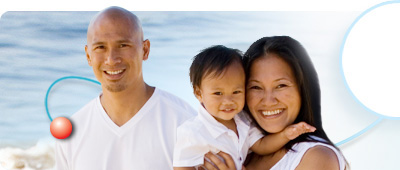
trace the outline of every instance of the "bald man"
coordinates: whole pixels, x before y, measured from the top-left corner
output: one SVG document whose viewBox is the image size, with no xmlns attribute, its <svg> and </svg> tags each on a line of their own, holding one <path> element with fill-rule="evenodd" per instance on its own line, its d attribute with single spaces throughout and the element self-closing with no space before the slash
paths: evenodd
<svg viewBox="0 0 400 170">
<path fill-rule="evenodd" d="M 89 24 L 87 35 L 86 58 L 102 88 L 102 94 L 90 102 L 71 117 L 74 128 L 72 136 L 63 140 L 57 140 L 56 147 L 56 169 L 91 170 L 129 170 L 133 169 L 148 170 L 154 170 L 173 169 L 172 161 L 174 145 L 176 138 L 176 128 L 187 119 L 195 115 L 195 111 L 184 101 L 162 90 L 150 86 L 144 82 L 142 71 L 142 62 L 148 59 L 150 48 L 150 41 L 143 38 L 143 32 L 140 22 L 136 16 L 127 10 L 117 7 L 110 7 L 97 14 Z"/>
</svg>

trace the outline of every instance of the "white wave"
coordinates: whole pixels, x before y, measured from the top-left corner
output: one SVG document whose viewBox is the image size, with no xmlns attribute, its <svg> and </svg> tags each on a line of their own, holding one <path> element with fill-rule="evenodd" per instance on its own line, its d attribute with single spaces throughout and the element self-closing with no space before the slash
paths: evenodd
<svg viewBox="0 0 400 170">
<path fill-rule="evenodd" d="M 0 170 L 53 170 L 55 165 L 54 152 L 54 139 L 42 139 L 34 146 L 30 148 L 26 149 L 12 147 L 0 148 Z"/>
</svg>

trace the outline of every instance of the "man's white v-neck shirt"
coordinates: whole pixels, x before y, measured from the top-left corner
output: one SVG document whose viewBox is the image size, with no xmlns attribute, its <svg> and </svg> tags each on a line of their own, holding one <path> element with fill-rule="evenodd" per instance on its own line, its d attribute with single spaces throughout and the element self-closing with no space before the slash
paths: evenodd
<svg viewBox="0 0 400 170">
<path fill-rule="evenodd" d="M 124 170 L 141 169 L 151 170 L 172 169 L 172 163 L 174 146 L 176 139 L 176 130 L 183 122 L 196 114 L 189 104 L 169 93 L 156 88 L 153 94 L 140 110 L 127 122 L 122 126 L 118 126 L 112 121 L 103 108 L 98 97 L 90 102 L 71 117 L 73 128 L 72 136 L 63 140 L 57 140 L 56 145 L 56 169 L 83 170 Z"/>
</svg>

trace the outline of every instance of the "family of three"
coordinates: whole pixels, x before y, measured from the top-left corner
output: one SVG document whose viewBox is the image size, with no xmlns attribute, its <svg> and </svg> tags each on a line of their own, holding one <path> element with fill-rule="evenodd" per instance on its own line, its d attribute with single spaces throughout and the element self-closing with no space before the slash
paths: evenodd
<svg viewBox="0 0 400 170">
<path fill-rule="evenodd" d="M 317 73 L 308 55 L 299 42 L 287 36 L 264 37 L 254 42 L 244 55 L 238 50 L 219 45 L 206 48 L 194 57 L 189 73 L 194 93 L 200 104 L 197 114 L 186 102 L 167 92 L 144 83 L 142 71 L 142 62 L 148 59 L 151 42 L 143 37 L 143 32 L 139 19 L 129 11 L 118 7 L 110 7 L 98 13 L 90 22 L 87 33 L 86 58 L 102 88 L 102 93 L 72 116 L 71 120 L 74 126 L 73 134 L 69 138 L 56 141 L 56 169 L 85 170 L 89 169 L 104 170 L 123 170 L 138 169 L 142 170 L 185 169 L 231 170 L 235 169 L 262 170 L 266 169 L 283 170 L 321 169 L 344 170 L 348 165 L 340 150 L 330 141 L 323 129 L 321 121 L 320 91 Z"/>
</svg>

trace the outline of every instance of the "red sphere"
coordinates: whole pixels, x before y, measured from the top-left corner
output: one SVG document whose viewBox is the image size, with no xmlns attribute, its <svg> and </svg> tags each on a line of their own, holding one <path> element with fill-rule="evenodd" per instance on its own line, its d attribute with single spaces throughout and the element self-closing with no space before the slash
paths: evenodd
<svg viewBox="0 0 400 170">
<path fill-rule="evenodd" d="M 53 136 L 58 139 L 64 139 L 71 135 L 72 129 L 72 125 L 69 119 L 68 119 L 64 117 L 58 117 L 52 120 L 50 127 L 50 131 Z"/>
</svg>

